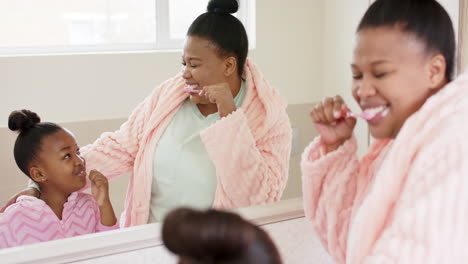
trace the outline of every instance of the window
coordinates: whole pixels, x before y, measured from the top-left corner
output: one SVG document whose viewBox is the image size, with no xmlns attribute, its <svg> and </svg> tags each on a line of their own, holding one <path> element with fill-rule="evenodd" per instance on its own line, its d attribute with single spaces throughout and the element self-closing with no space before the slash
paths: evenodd
<svg viewBox="0 0 468 264">
<path fill-rule="evenodd" d="M 168 1 L 157 1 L 157 21 L 159 22 L 157 31 L 160 37 L 158 41 L 158 46 L 161 49 L 177 47 L 178 48 L 182 47 L 185 34 L 192 21 L 201 13 L 205 12 L 208 0 L 170 0 Z M 240 0 L 240 7 L 238 12 L 234 15 L 243 22 L 248 34 L 251 48 L 255 47 L 255 0 Z"/>
<path fill-rule="evenodd" d="M 176 49 L 182 48 L 186 32 L 190 24 L 197 16 L 205 11 L 208 0 L 70 0 L 0 0 L 0 16 L 3 20 L 0 24 L 0 56 L 9 56 L 31 54 L 41 54 L 107 52 L 117 52 Z M 249 35 L 251 47 L 255 47 L 255 0 L 240 0 L 240 7 L 239 12 L 235 14 L 244 24 Z"/>
</svg>

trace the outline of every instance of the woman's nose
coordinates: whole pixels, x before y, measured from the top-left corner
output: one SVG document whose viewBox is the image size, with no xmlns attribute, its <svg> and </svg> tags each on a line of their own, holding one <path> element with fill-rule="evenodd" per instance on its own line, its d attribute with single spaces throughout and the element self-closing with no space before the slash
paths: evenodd
<svg viewBox="0 0 468 264">
<path fill-rule="evenodd" d="M 361 99 L 370 97 L 375 95 L 376 94 L 376 90 L 373 83 L 371 79 L 367 77 L 363 77 L 361 81 L 357 84 L 356 91 L 356 93 Z"/>
<path fill-rule="evenodd" d="M 190 79 L 191 77 L 191 75 L 189 67 L 185 66 L 183 66 L 182 71 L 182 77 L 185 79 Z"/>
</svg>

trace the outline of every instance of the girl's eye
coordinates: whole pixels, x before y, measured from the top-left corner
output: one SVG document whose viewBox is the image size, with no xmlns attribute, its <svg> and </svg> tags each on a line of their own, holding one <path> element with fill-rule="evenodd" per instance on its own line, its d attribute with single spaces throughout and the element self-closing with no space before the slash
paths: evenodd
<svg viewBox="0 0 468 264">
<path fill-rule="evenodd" d="M 194 68 L 198 67 L 198 65 L 190 65 L 190 67 Z"/>
<path fill-rule="evenodd" d="M 67 159 L 71 157 L 71 155 L 70 154 L 66 154 L 64 157 L 64 159 Z"/>
</svg>

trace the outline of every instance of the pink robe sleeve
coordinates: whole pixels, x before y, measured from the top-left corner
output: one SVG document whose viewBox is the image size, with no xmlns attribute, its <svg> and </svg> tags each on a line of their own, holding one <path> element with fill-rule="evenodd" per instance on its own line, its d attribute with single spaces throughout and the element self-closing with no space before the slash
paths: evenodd
<svg viewBox="0 0 468 264">
<path fill-rule="evenodd" d="M 266 134 L 259 138 L 255 136 L 253 130 L 249 125 L 244 110 L 240 108 L 203 131 L 201 137 L 207 151 L 215 166 L 219 189 L 225 199 L 218 206 L 224 208 L 236 208 L 256 205 L 279 200 L 287 182 L 291 147 L 292 133 L 288 115 L 284 112 Z"/>
<path fill-rule="evenodd" d="M 354 203 L 357 192 L 357 178 L 359 170 L 359 166 L 358 158 L 356 154 L 357 144 L 354 137 L 346 142 L 335 151 L 322 156 L 320 153 L 320 137 L 317 137 L 306 149 L 303 155 L 301 164 L 303 185 L 303 198 L 306 217 L 311 221 L 314 229 L 325 247 L 332 256 L 340 263 L 345 263 L 346 247 L 349 227 Z"/>
<path fill-rule="evenodd" d="M 148 97 L 135 108 L 126 122 L 115 132 L 105 132 L 93 143 L 85 146 L 81 148 L 81 152 L 86 160 L 87 166 L 87 170 L 95 169 L 99 171 L 108 178 L 112 179 L 125 173 L 130 172 L 133 168 L 134 161 L 137 153 L 140 147 L 139 143 L 143 135 L 144 129 L 156 105 L 162 89 L 160 86 L 151 93 Z"/>
<path fill-rule="evenodd" d="M 105 132 L 94 142 L 85 146 L 80 149 L 81 154 L 85 159 L 88 172 L 94 168 L 111 180 L 125 173 L 130 172 L 133 168 L 134 161 L 137 153 L 140 147 L 139 143 L 143 134 L 144 128 L 158 100 L 162 86 L 156 89 L 137 106 L 124 124 L 115 132 Z M 29 179 L 28 187 L 32 187 L 39 190 L 39 186 Z M 87 177 L 87 182 L 83 190 L 87 189 L 91 186 Z"/>
</svg>

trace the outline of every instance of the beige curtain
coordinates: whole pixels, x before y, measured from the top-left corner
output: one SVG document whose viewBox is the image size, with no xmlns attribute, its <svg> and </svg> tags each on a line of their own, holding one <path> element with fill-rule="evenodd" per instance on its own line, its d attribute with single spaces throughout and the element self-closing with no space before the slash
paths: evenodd
<svg viewBox="0 0 468 264">
<path fill-rule="evenodd" d="M 468 70 L 468 0 L 459 0 L 459 29 L 458 58 L 458 74 Z"/>
</svg>

